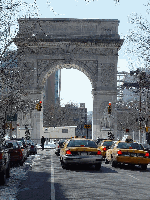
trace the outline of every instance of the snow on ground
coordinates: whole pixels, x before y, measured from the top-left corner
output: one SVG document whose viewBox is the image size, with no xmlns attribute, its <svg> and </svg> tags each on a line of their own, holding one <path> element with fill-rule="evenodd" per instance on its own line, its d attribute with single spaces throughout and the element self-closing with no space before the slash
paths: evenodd
<svg viewBox="0 0 150 200">
<path fill-rule="evenodd" d="M 24 163 L 24 165 L 22 166 L 17 165 L 12 167 L 10 170 L 10 178 L 6 179 L 6 184 L 4 186 L 0 186 L 0 199 L 3 200 L 9 199 L 10 200 L 17 200 L 16 197 L 16 195 L 19 189 L 20 183 L 21 181 L 26 179 L 27 177 L 27 173 L 28 171 L 32 166 L 33 159 L 37 156 L 31 155 L 30 155 Z"/>
<path fill-rule="evenodd" d="M 56 148 L 56 144 L 48 142 L 48 144 L 45 143 L 44 146 L 44 148 L 52 149 Z M 39 150 L 41 148 L 41 144 L 38 144 L 36 145 Z"/>
</svg>

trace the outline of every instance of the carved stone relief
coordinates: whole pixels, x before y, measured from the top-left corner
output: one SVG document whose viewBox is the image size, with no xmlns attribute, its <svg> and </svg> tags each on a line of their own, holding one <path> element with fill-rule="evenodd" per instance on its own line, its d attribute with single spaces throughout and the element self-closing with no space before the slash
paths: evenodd
<svg viewBox="0 0 150 200">
<path fill-rule="evenodd" d="M 34 63 L 32 62 L 26 62 L 22 63 L 21 73 L 22 81 L 22 86 L 25 88 L 29 88 L 34 85 Z"/>
<path fill-rule="evenodd" d="M 60 54 L 64 55 L 70 53 L 85 55 L 100 55 L 104 56 L 113 55 L 117 55 L 113 48 L 98 48 L 94 47 L 88 48 L 84 48 L 76 47 L 76 45 L 60 45 L 60 47 L 40 47 L 36 48 L 32 47 L 27 47 L 23 49 L 22 50 L 23 53 L 28 54 L 34 54 L 39 55 L 37 54 L 50 55 L 56 55 Z"/>
<path fill-rule="evenodd" d="M 103 56 L 114 55 L 114 53 L 113 49 L 109 48 L 105 49 L 107 48 L 77 48 L 73 50 L 73 53 L 78 53 L 84 55 L 82 54 L 89 55 L 93 55 L 91 54 L 96 55 L 102 55 Z"/>
<path fill-rule="evenodd" d="M 30 48 L 28 47 L 23 49 L 23 53 L 28 54 L 34 54 L 39 55 L 37 54 L 48 55 L 53 55 L 64 54 L 64 50 L 60 48 L 55 48 L 43 47 L 33 48 L 35 47 Z"/>
<path fill-rule="evenodd" d="M 102 86 L 106 87 L 108 86 L 115 87 L 115 65 L 112 63 L 103 63 L 105 64 L 101 64 L 101 80 Z"/>
<path fill-rule="evenodd" d="M 104 102 L 100 103 L 99 107 L 99 111 L 101 114 L 108 105 L 108 101 L 102 101 Z"/>
</svg>

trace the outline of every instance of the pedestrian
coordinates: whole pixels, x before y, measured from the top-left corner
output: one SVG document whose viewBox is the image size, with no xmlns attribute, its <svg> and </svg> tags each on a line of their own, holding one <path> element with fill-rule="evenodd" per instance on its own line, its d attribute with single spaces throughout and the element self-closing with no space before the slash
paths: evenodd
<svg viewBox="0 0 150 200">
<path fill-rule="evenodd" d="M 44 150 L 44 146 L 45 140 L 44 136 L 42 134 L 41 142 L 42 150 Z"/>
</svg>

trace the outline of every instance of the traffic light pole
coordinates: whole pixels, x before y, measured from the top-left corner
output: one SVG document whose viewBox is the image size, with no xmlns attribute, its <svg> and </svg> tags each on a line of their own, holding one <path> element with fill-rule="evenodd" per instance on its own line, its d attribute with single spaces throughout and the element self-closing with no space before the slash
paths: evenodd
<svg viewBox="0 0 150 200">
<path fill-rule="evenodd" d="M 88 127 L 87 129 L 87 140 L 88 138 Z"/>
<path fill-rule="evenodd" d="M 140 106 L 139 104 L 140 109 L 139 112 L 140 110 L 139 115 L 139 143 L 141 143 L 141 79 L 140 81 L 140 102 L 139 100 Z"/>
</svg>

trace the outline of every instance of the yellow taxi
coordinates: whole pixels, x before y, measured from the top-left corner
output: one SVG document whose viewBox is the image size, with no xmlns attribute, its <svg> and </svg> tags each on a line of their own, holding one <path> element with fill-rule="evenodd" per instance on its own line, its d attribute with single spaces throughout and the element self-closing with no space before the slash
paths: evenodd
<svg viewBox="0 0 150 200">
<path fill-rule="evenodd" d="M 101 168 L 101 164 L 103 157 L 102 157 L 100 149 L 97 146 L 93 140 L 82 138 L 72 138 L 68 140 L 67 140 L 63 147 L 60 150 L 60 160 L 62 167 L 62 168 L 66 169 L 69 168 L 70 165 L 76 165 L 74 164 L 81 165 L 95 165 L 95 169 L 98 170 Z"/>
<path fill-rule="evenodd" d="M 145 170 L 147 169 L 147 166 L 150 162 L 149 154 L 146 150 L 145 152 L 144 149 L 142 145 L 136 142 L 135 142 L 118 141 L 112 145 L 111 149 L 109 149 L 106 153 L 106 160 L 112 164 L 112 167 L 117 167 L 117 165 L 122 163 L 125 164 L 137 165 L 141 166 L 142 169 Z"/>
<path fill-rule="evenodd" d="M 104 160 L 106 157 L 106 151 L 112 146 L 113 142 L 112 140 L 104 140 L 99 144 L 98 145 L 98 146 L 100 149 Z"/>
</svg>

